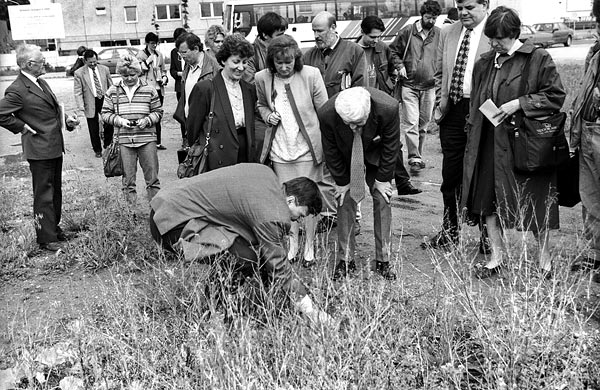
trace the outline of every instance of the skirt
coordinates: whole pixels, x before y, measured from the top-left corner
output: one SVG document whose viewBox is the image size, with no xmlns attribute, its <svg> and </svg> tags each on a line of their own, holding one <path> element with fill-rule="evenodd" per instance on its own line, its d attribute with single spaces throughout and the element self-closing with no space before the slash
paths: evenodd
<svg viewBox="0 0 600 390">
<path fill-rule="evenodd" d="M 278 177 L 281 184 L 298 177 L 306 177 L 316 182 L 322 181 L 323 171 L 323 164 L 315 165 L 311 159 L 310 161 L 304 161 L 284 163 L 272 162 L 273 169 Z"/>
</svg>

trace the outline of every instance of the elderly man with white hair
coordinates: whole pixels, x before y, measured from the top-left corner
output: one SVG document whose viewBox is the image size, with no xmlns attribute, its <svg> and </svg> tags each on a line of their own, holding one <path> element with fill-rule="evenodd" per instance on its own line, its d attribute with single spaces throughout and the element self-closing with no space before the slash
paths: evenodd
<svg viewBox="0 0 600 390">
<path fill-rule="evenodd" d="M 335 268 L 334 279 L 344 277 L 356 268 L 354 259 L 356 242 L 353 232 L 357 205 L 365 196 L 365 180 L 373 198 L 373 208 L 376 255 L 371 264 L 371 269 L 390 281 L 397 277 L 390 268 L 391 246 L 391 208 L 390 201 L 393 190 L 392 181 L 399 148 L 399 113 L 396 99 L 375 88 L 354 87 L 342 91 L 334 96 L 317 111 L 321 125 L 323 148 L 326 160 L 336 185 L 336 197 L 338 204 L 338 220 L 337 229 L 340 260 Z"/>
</svg>

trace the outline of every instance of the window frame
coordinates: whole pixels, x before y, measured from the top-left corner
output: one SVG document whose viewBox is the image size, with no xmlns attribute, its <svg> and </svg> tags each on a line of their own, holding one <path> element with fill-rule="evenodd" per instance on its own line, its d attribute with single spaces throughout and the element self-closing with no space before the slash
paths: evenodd
<svg viewBox="0 0 600 390">
<path fill-rule="evenodd" d="M 138 15 L 137 5 L 132 5 L 134 6 L 124 6 L 124 15 L 125 23 L 130 23 L 128 24 L 134 23 L 138 23 L 139 19 L 139 13 Z M 127 9 L 129 8 L 133 8 L 135 11 L 135 20 L 133 21 L 127 19 Z"/>
<path fill-rule="evenodd" d="M 224 13 L 223 7 L 221 2 L 221 15 L 215 15 L 215 4 L 219 3 L 216 1 L 200 1 L 198 5 L 199 5 L 200 19 L 205 19 L 222 18 Z M 210 6 L 210 14 L 209 16 L 205 16 L 202 11 L 202 6 L 207 4 L 211 5 Z"/>
<path fill-rule="evenodd" d="M 155 4 L 154 8 L 155 16 L 155 20 L 163 22 L 164 21 L 171 21 L 182 20 L 181 8 L 181 4 L 179 3 L 172 3 L 168 4 Z M 162 19 L 158 17 L 159 13 L 158 12 L 158 7 L 165 7 L 166 11 L 167 17 L 166 19 Z M 171 15 L 171 6 L 177 6 L 179 10 L 179 17 L 174 19 Z"/>
</svg>

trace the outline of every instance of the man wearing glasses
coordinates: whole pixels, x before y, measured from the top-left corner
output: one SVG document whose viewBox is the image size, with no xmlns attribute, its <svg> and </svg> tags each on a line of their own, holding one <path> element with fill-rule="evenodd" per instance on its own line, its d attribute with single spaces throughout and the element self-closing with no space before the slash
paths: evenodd
<svg viewBox="0 0 600 390">
<path fill-rule="evenodd" d="M 68 239 L 59 226 L 62 206 L 62 167 L 64 144 L 62 132 L 63 122 L 67 130 L 72 131 L 79 123 L 76 115 L 68 116 L 63 113 L 58 101 L 47 82 L 39 77 L 45 73 L 45 60 L 39 46 L 23 45 L 16 49 L 17 63 L 21 71 L 14 82 L 6 89 L 5 96 L 0 101 L 0 125 L 15 134 L 21 133 L 23 153 L 28 162 L 32 176 L 34 203 L 34 214 L 37 219 L 36 227 L 37 241 L 41 249 L 57 252 L 61 247 L 58 242 Z"/>
</svg>

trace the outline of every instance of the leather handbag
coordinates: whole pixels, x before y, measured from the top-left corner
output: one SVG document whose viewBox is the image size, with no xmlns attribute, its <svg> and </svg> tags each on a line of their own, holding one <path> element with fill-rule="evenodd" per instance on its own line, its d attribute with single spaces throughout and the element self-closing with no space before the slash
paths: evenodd
<svg viewBox="0 0 600 390">
<path fill-rule="evenodd" d="M 213 90 L 208 117 L 205 140 L 205 144 L 201 146 L 197 139 L 189 148 L 186 157 L 178 166 L 177 173 L 178 178 L 183 178 L 192 177 L 202 173 L 206 172 L 208 168 L 207 164 L 209 143 L 210 141 L 210 135 L 212 128 L 214 113 L 215 95 L 214 88 Z"/>
<path fill-rule="evenodd" d="M 122 161 L 120 153 L 119 137 L 120 131 L 120 127 L 117 127 L 117 132 L 113 139 L 112 143 L 105 149 L 102 155 L 103 161 L 103 165 L 104 175 L 107 177 L 115 177 L 122 176 L 124 172 Z M 119 89 L 117 86 L 117 100 L 116 104 L 117 110 L 117 115 L 119 115 Z"/>
</svg>

